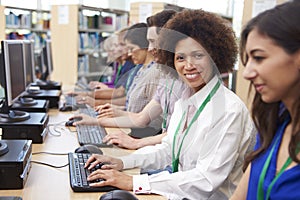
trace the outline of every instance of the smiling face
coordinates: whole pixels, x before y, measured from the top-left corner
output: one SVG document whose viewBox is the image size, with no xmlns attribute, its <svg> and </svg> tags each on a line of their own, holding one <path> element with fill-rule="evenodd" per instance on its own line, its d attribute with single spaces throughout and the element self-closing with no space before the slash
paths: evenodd
<svg viewBox="0 0 300 200">
<path fill-rule="evenodd" d="M 243 75 L 245 79 L 250 80 L 254 86 L 257 92 L 259 92 L 263 101 L 267 103 L 282 101 L 286 104 L 290 104 L 299 96 L 300 86 L 300 52 L 296 53 L 292 55 L 286 53 L 283 48 L 277 45 L 268 37 L 259 33 L 255 28 L 249 33 L 246 45 L 246 53 L 248 58 Z"/>
<path fill-rule="evenodd" d="M 203 47 L 193 39 L 189 37 L 179 41 L 176 46 L 175 49 L 174 64 L 177 72 L 188 85 L 193 88 L 195 92 L 199 91 L 213 76 L 213 70 L 212 63 L 209 56 Z"/>
</svg>

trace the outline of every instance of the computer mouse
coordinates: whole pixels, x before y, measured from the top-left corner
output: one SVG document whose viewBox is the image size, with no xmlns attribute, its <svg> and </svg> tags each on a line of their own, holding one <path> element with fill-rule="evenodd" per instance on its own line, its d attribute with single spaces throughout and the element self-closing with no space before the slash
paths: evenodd
<svg viewBox="0 0 300 200">
<path fill-rule="evenodd" d="M 136 196 L 128 191 L 124 190 L 114 190 L 110 191 L 102 195 L 99 200 L 138 200 Z"/>
<path fill-rule="evenodd" d="M 83 118 L 79 117 L 75 117 L 77 118 L 73 118 L 69 120 L 65 123 L 65 126 L 75 126 L 73 124 L 75 123 L 73 122 L 79 121 Z"/>
<path fill-rule="evenodd" d="M 78 109 L 76 106 L 72 105 L 65 105 L 67 104 L 64 105 L 58 109 L 60 110 L 59 111 L 65 112 L 70 111 L 74 111 Z"/>
<path fill-rule="evenodd" d="M 76 149 L 75 152 L 76 153 L 87 153 L 96 154 L 100 154 L 102 155 L 103 153 L 101 149 L 95 145 L 87 144 L 82 146 L 81 146 Z"/>
</svg>

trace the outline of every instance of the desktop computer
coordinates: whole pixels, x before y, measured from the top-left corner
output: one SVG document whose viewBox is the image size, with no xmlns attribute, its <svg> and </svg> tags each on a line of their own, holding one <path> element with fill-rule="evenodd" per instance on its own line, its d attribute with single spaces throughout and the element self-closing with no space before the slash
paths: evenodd
<svg viewBox="0 0 300 200">
<path fill-rule="evenodd" d="M 30 98 L 38 100 L 48 100 L 49 102 L 49 108 L 58 108 L 59 106 L 60 97 L 62 92 L 60 91 L 62 90 L 38 90 L 38 92 L 31 92 L 27 90 L 28 91 L 24 91 L 22 95 L 23 98 Z"/>
<path fill-rule="evenodd" d="M 0 126 L 2 129 L 2 139 L 23 139 L 32 140 L 32 143 L 43 143 L 48 132 L 47 126 L 49 121 L 49 117 L 48 114 L 44 113 L 32 113 L 32 112 L 27 114 L 29 114 L 30 118 L 25 120 L 13 121 L 3 120 L 3 118 L 0 118 Z"/>
<path fill-rule="evenodd" d="M 0 155 L 0 178 L 1 176 L 0 185 L 0 189 L 22 189 L 26 182 L 31 166 L 31 162 L 30 164 L 32 153 L 32 140 L 0 140 L 0 150 L 4 145 L 8 151 Z"/>
<path fill-rule="evenodd" d="M 46 81 L 38 80 L 30 84 L 31 87 L 38 87 L 42 90 L 61 90 L 62 84 L 61 82 L 51 81 L 47 80 L 49 81 Z"/>
</svg>

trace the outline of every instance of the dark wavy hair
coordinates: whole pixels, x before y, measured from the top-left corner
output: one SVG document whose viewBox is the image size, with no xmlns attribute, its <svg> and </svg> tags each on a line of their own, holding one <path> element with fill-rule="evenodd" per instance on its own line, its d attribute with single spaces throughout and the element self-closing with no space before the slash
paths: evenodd
<svg viewBox="0 0 300 200">
<path fill-rule="evenodd" d="M 295 1 L 282 4 L 277 6 L 273 9 L 268 10 L 260 14 L 249 21 L 244 28 L 241 34 L 240 49 L 240 55 L 243 65 L 247 65 L 248 57 L 245 51 L 248 36 L 251 31 L 255 29 L 261 34 L 265 35 L 271 39 L 288 54 L 292 55 L 300 50 L 300 25 L 299 21 L 300 17 L 300 1 Z M 258 130 L 261 143 L 261 147 L 246 157 L 244 169 L 245 169 L 249 163 L 267 149 L 271 142 L 276 132 L 278 119 L 280 115 L 280 111 L 281 102 L 269 103 L 262 102 L 261 95 L 256 91 L 253 101 L 252 110 L 252 116 L 255 124 Z M 298 144 L 300 143 L 300 99 L 298 99 L 293 106 L 293 110 L 297 111 L 292 118 L 293 133 L 289 145 L 289 153 L 291 158 L 296 162 L 300 163 L 299 159 L 297 159 L 296 149 Z"/>
<path fill-rule="evenodd" d="M 229 22 L 217 15 L 200 9 L 198 10 L 186 9 L 180 12 L 179 12 L 172 18 L 168 21 L 160 32 L 158 41 L 159 47 L 158 58 L 161 63 L 174 68 L 174 55 L 176 44 L 180 41 L 188 37 L 192 38 L 203 46 L 210 56 L 216 65 L 220 73 L 230 72 L 232 70 L 237 58 L 237 44 L 234 32 Z"/>
<path fill-rule="evenodd" d="M 154 26 L 157 27 L 156 32 L 158 35 L 162 27 L 163 27 L 169 19 L 171 19 L 177 12 L 177 11 L 170 9 L 166 9 L 162 11 L 157 13 L 154 15 L 150 16 L 146 19 L 148 27 Z"/>
<path fill-rule="evenodd" d="M 147 28 L 148 28 L 146 23 L 138 23 L 129 27 L 126 34 L 124 38 L 124 40 L 127 40 L 143 49 L 149 48 L 148 47 L 149 43 L 146 36 L 147 36 Z"/>
</svg>

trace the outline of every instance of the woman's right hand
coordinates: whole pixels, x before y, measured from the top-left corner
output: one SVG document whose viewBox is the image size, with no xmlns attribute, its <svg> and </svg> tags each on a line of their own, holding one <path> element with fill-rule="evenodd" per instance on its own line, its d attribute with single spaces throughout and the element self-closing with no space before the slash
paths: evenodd
<svg viewBox="0 0 300 200">
<path fill-rule="evenodd" d="M 102 165 L 101 169 L 114 169 L 119 171 L 123 169 L 123 163 L 121 159 L 119 159 L 103 155 L 96 154 L 92 154 L 89 158 L 85 164 L 85 168 L 91 169 L 95 167 L 95 166 L 100 163 L 104 163 L 106 164 Z"/>
</svg>

